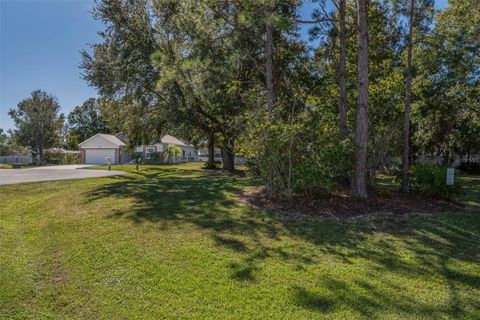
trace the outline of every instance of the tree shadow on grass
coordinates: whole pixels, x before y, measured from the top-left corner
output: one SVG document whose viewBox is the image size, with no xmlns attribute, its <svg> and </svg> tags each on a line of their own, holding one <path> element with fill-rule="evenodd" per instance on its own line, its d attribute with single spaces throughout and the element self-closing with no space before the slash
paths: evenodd
<svg viewBox="0 0 480 320">
<path fill-rule="evenodd" d="M 206 231 L 216 245 L 237 253 L 242 260 L 229 263 L 232 280 L 254 282 L 261 271 L 260 265 L 268 259 L 279 259 L 286 262 L 292 262 L 301 269 L 322 261 L 320 257 L 327 255 L 335 257 L 340 265 L 356 265 L 359 260 L 369 261 L 372 266 L 369 270 L 358 270 L 359 277 L 353 276 L 349 283 L 334 277 L 322 279 L 317 286 L 327 289 L 330 294 L 326 296 L 299 285 L 292 286 L 292 302 L 298 306 L 322 313 L 334 312 L 336 304 L 340 303 L 366 317 L 376 317 L 375 310 L 385 309 L 413 316 L 438 317 L 450 316 L 458 318 L 473 317 L 471 301 L 465 301 L 459 291 L 466 287 L 476 290 L 480 289 L 480 275 L 452 269 L 449 263 L 452 259 L 471 264 L 479 263 L 480 237 L 480 219 L 477 214 L 444 214 L 437 217 L 409 217 L 379 218 L 349 221 L 307 219 L 303 220 L 284 219 L 276 215 L 240 204 L 233 196 L 253 184 L 250 180 L 239 176 L 174 168 L 152 168 L 130 175 L 118 177 L 115 182 L 102 185 L 88 194 L 88 202 L 108 197 L 129 198 L 133 200 L 133 206 L 122 211 L 118 209 L 109 216 L 113 218 L 127 218 L 137 223 L 150 222 L 167 229 L 171 223 L 178 226 L 185 222 L 193 224 Z M 439 277 L 447 284 L 449 292 L 449 304 L 436 308 L 416 300 L 389 278 L 388 276 L 423 277 L 427 275 Z M 292 244 L 285 243 L 282 237 L 301 239 Z M 380 276 L 383 285 L 373 281 Z M 372 281 L 365 281 L 371 273 Z"/>
<path fill-rule="evenodd" d="M 222 236 L 218 235 L 213 235 L 213 240 L 214 238 L 215 242 L 228 248 L 236 251 L 243 252 L 247 252 L 247 248 L 245 244 L 242 242 L 236 239 Z"/>
<path fill-rule="evenodd" d="M 302 287 L 294 286 L 291 291 L 295 302 L 298 305 L 304 306 L 305 308 L 309 309 L 323 313 L 329 313 L 333 311 L 335 307 L 335 299 L 325 297 L 317 293 L 312 292 Z"/>
</svg>

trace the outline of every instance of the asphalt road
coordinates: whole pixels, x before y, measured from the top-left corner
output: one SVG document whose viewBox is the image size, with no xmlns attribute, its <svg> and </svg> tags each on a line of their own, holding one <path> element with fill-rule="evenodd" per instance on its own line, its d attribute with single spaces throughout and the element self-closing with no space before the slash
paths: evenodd
<svg viewBox="0 0 480 320">
<path fill-rule="evenodd" d="M 88 167 L 88 165 L 64 165 L 62 166 L 50 166 L 25 169 L 0 169 L 0 185 L 5 185 L 23 183 L 32 182 L 47 181 L 62 180 L 75 179 L 94 178 L 112 176 L 125 174 L 126 172 L 121 171 L 95 170 L 82 170 L 79 168 Z"/>
</svg>

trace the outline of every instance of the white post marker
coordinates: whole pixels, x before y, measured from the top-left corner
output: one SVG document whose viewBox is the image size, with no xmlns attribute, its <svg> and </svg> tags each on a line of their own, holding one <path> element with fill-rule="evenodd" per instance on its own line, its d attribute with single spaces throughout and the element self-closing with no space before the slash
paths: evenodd
<svg viewBox="0 0 480 320">
<path fill-rule="evenodd" d="M 106 163 L 108 166 L 108 170 L 111 170 L 111 165 L 112 161 L 110 157 L 106 157 L 105 159 Z"/>
<path fill-rule="evenodd" d="M 455 168 L 448 168 L 447 171 L 446 181 L 446 185 L 454 185 Z"/>
</svg>

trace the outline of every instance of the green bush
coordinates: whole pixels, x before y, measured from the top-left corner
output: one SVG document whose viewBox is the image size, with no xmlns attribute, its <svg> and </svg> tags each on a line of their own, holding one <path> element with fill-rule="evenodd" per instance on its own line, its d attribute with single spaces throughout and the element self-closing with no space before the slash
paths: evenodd
<svg viewBox="0 0 480 320">
<path fill-rule="evenodd" d="M 135 163 L 139 158 L 142 162 L 143 160 L 143 153 L 141 152 L 132 152 L 131 154 L 131 158 Z"/>
<path fill-rule="evenodd" d="M 250 159 L 247 165 L 251 173 L 260 178 L 271 194 L 288 196 L 294 193 L 305 193 L 309 194 L 313 191 L 323 190 L 329 192 L 351 176 L 353 150 L 350 140 L 340 141 L 336 132 L 319 126 L 315 127 L 315 123 L 290 122 L 278 121 L 274 123 L 267 120 L 260 125 L 249 130 L 245 145 L 241 152 Z"/>
<path fill-rule="evenodd" d="M 447 185 L 446 182 L 447 172 L 448 166 L 428 164 L 423 165 L 419 164 L 411 165 L 410 183 L 412 188 L 421 192 L 447 198 L 451 198 L 455 195 L 461 193 L 462 187 L 461 187 L 460 179 L 458 179 L 459 170 L 455 172 L 455 180 L 453 185 Z"/>
<path fill-rule="evenodd" d="M 165 163 L 165 153 L 163 152 L 154 152 L 148 154 L 149 158 L 144 160 L 145 163 L 148 164 L 161 164 Z"/>
<path fill-rule="evenodd" d="M 42 162 L 48 164 L 59 164 L 63 163 L 64 153 L 62 153 L 59 149 L 55 149 L 53 148 L 49 150 L 45 150 L 43 153 L 43 157 Z"/>
<path fill-rule="evenodd" d="M 300 150 L 303 154 L 295 165 L 293 170 L 294 182 L 294 191 L 322 189 L 330 193 L 336 187 L 342 179 L 351 177 L 353 153 L 351 144 L 349 140 L 339 141 L 335 139 L 322 139 L 311 143 L 308 149 L 304 148 Z"/>
<path fill-rule="evenodd" d="M 480 174 L 480 162 L 462 162 L 458 168 L 458 169 L 467 174 L 476 174 L 476 175 Z"/>
<path fill-rule="evenodd" d="M 63 160 L 64 164 L 78 164 L 80 163 L 80 159 L 79 154 L 71 153 L 66 153 L 64 154 L 64 158 Z"/>
</svg>

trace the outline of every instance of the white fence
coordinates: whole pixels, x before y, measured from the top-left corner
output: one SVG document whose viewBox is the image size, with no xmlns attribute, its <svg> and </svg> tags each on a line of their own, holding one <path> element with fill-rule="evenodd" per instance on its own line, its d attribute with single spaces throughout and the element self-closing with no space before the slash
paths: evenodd
<svg viewBox="0 0 480 320">
<path fill-rule="evenodd" d="M 26 156 L 0 156 L 0 163 L 5 164 L 19 163 L 25 165 L 33 164 L 32 163 L 32 157 Z"/>
<path fill-rule="evenodd" d="M 234 159 L 234 163 L 237 164 L 246 164 L 248 161 L 249 160 L 245 157 L 241 156 L 235 156 Z M 199 161 L 207 162 L 208 160 L 208 156 L 201 155 L 203 156 L 198 156 Z M 222 158 L 220 157 L 214 157 L 214 160 L 217 161 L 222 161 Z"/>
<path fill-rule="evenodd" d="M 480 162 L 480 155 L 478 154 L 474 154 L 476 155 L 472 155 L 469 157 L 465 156 L 462 158 L 459 157 L 454 155 L 452 160 L 453 160 L 452 166 L 457 167 L 463 162 L 477 163 Z M 434 156 L 420 155 L 417 160 L 419 163 L 424 164 L 441 164 L 444 162 L 444 158 L 441 156 Z"/>
</svg>

